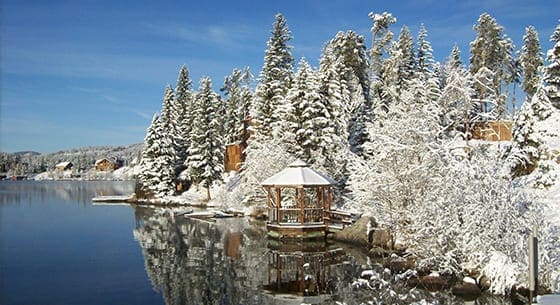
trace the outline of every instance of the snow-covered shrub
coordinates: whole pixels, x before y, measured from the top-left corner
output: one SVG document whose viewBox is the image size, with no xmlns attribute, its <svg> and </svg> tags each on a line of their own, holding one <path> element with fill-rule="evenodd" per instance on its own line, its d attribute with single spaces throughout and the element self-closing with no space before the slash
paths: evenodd
<svg viewBox="0 0 560 305">
<path fill-rule="evenodd" d="M 240 191 L 245 194 L 245 201 L 264 204 L 266 203 L 265 194 L 260 184 L 262 181 L 279 172 L 295 159 L 276 141 L 272 139 L 267 141 L 252 141 L 246 151 L 246 160 L 242 166 Z"/>
<path fill-rule="evenodd" d="M 491 283 L 490 290 L 496 294 L 506 294 L 517 282 L 517 278 L 520 271 L 519 269 L 509 256 L 501 252 L 492 252 L 488 262 L 485 267 L 481 271 L 483 275 L 487 276 Z"/>
</svg>

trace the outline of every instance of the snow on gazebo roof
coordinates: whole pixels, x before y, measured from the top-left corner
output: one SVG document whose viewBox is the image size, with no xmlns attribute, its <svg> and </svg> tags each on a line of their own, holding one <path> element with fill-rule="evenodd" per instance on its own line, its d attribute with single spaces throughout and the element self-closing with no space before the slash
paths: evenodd
<svg viewBox="0 0 560 305">
<path fill-rule="evenodd" d="M 283 170 L 262 182 L 260 186 L 327 186 L 336 184 L 336 181 L 327 176 L 320 173 L 310 168 L 308 164 L 300 160 L 296 160 Z"/>
</svg>

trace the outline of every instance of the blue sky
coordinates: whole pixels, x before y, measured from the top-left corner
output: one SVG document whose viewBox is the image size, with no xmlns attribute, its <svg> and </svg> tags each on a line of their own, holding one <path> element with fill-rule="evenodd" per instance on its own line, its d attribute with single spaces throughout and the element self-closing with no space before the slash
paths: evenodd
<svg viewBox="0 0 560 305">
<path fill-rule="evenodd" d="M 264 53 L 276 12 L 285 16 L 293 36 L 291 43 L 296 61 L 303 57 L 316 66 L 324 43 L 335 36 L 338 31 L 352 30 L 366 37 L 369 45 L 371 21 L 368 12 L 391 12 L 399 19 L 393 30 L 397 35 L 402 25 L 407 25 L 415 37 L 420 23 L 424 23 L 437 60 L 443 60 L 457 41 L 465 58 L 468 62 L 469 44 L 475 37 L 472 27 L 481 13 L 488 12 L 501 24 L 518 49 L 526 26 L 534 25 L 539 32 L 544 52 L 552 46 L 548 40 L 560 17 L 560 0 L 470 0 L 458 1 L 436 0 L 376 1 L 334 0 L 174 1 L 92 1 L 54 0 L 46 1 L 0 0 L 0 151 L 9 152 L 32 150 L 45 153 L 76 147 L 104 145 L 123 145 L 141 142 L 153 113 L 160 109 L 165 85 L 175 84 L 180 65 L 187 64 L 196 89 L 201 76 L 211 76 L 216 91 L 233 68 L 250 67 L 254 75 L 258 75 L 262 66 Z"/>
</svg>

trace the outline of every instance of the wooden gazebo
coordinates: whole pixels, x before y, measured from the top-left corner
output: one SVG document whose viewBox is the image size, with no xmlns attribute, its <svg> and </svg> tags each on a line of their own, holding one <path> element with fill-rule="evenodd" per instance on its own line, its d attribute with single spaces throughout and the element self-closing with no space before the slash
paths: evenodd
<svg viewBox="0 0 560 305">
<path fill-rule="evenodd" d="M 288 167 L 261 183 L 267 194 L 267 204 L 269 212 L 269 219 L 267 226 L 269 236 L 276 238 L 296 238 L 305 239 L 325 237 L 328 230 L 328 224 L 333 196 L 332 187 L 336 184 L 334 180 L 310 168 L 305 162 L 299 160 L 291 163 Z"/>
</svg>

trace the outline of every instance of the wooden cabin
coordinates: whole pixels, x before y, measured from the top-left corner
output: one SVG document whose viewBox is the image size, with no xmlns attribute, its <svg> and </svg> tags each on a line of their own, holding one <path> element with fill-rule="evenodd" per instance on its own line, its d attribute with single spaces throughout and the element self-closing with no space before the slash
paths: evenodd
<svg viewBox="0 0 560 305">
<path fill-rule="evenodd" d="M 72 169 L 73 165 L 71 162 L 61 162 L 55 165 L 55 169 L 57 172 L 61 172 L 66 171 Z"/>
<path fill-rule="evenodd" d="M 234 171 L 239 173 L 241 165 L 243 161 L 243 154 L 244 146 L 240 143 L 226 145 L 226 150 L 224 160 L 224 167 L 226 172 Z"/>
<path fill-rule="evenodd" d="M 95 163 L 95 170 L 100 171 L 112 171 L 119 168 L 119 161 L 118 163 L 116 159 L 101 158 L 103 159 L 96 160 Z"/>
<path fill-rule="evenodd" d="M 267 194 L 268 219 L 267 228 L 269 236 L 276 238 L 294 238 L 301 239 L 324 238 L 328 230 L 331 206 L 333 201 L 333 193 L 332 189 L 336 182 L 332 179 L 310 168 L 305 162 L 299 160 L 290 164 L 287 168 L 267 179 L 261 183 Z"/>
<path fill-rule="evenodd" d="M 512 137 L 513 121 L 491 121 L 489 122 L 481 122 L 475 124 L 473 132 L 472 139 L 478 139 L 486 141 L 511 141 Z"/>
</svg>

